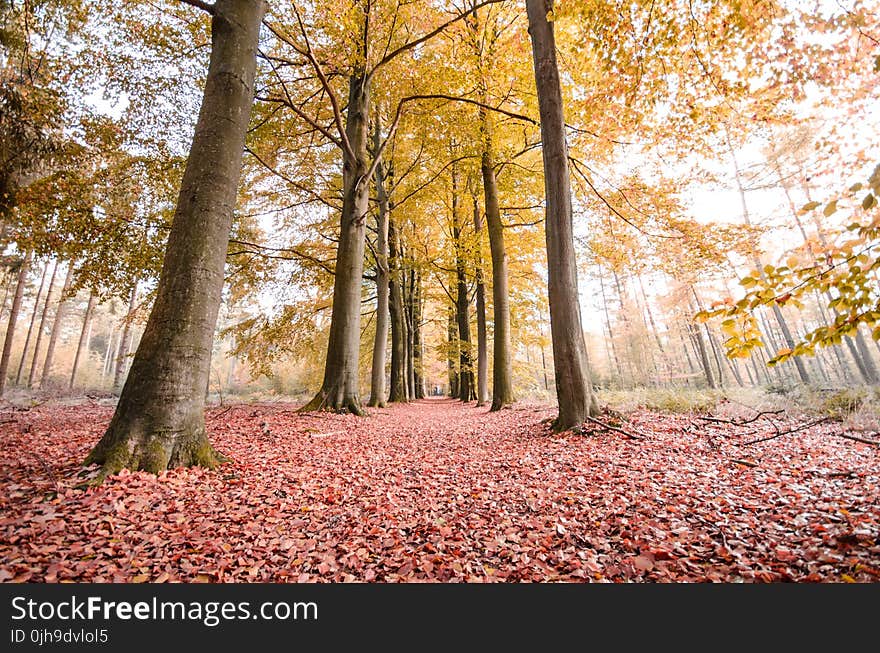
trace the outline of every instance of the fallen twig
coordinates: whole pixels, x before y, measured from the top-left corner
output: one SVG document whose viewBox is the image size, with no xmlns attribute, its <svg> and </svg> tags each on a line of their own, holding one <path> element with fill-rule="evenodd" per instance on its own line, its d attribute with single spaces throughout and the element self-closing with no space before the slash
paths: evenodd
<svg viewBox="0 0 880 653">
<path fill-rule="evenodd" d="M 748 460 L 744 459 L 731 459 L 731 462 L 749 467 L 755 468 L 759 466 L 759 464 L 753 461 Z"/>
<path fill-rule="evenodd" d="M 880 446 L 880 440 L 873 440 L 845 433 L 831 433 L 831 435 L 855 441 L 862 443 Z"/>
<path fill-rule="evenodd" d="M 744 426 L 752 423 L 763 417 L 770 415 L 778 415 L 786 411 L 784 409 L 779 409 L 773 410 L 760 411 L 753 417 L 746 420 L 728 419 L 720 418 L 709 416 L 699 416 L 698 419 L 709 422 L 733 425 L 734 426 Z"/>
<path fill-rule="evenodd" d="M 619 433 L 631 439 L 638 440 L 644 440 L 646 436 L 633 433 L 621 428 L 614 426 L 590 416 L 585 417 L 590 422 L 595 424 L 605 429 Z"/>
<path fill-rule="evenodd" d="M 788 435 L 814 427 L 832 420 L 833 418 L 829 416 L 785 431 L 780 430 L 778 426 L 774 423 L 774 428 L 777 430 L 775 434 L 765 437 L 749 441 L 739 446 L 748 446 L 767 441 L 786 435 Z"/>
</svg>

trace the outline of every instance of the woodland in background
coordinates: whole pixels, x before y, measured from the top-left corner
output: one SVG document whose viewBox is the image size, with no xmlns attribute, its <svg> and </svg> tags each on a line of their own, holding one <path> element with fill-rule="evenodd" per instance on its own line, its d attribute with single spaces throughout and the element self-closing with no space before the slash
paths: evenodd
<svg viewBox="0 0 880 653">
<path fill-rule="evenodd" d="M 546 194 L 538 104 L 525 7 L 517 2 L 357 2 L 347 4 L 276 2 L 266 5 L 256 51 L 256 81 L 226 259 L 217 333 L 210 354 L 208 394 L 315 398 L 306 408 L 351 409 L 442 394 L 499 408 L 518 399 L 554 400 L 557 390 L 547 296 L 548 259 L 544 245 Z M 574 237 L 591 383 L 595 389 L 719 390 L 750 387 L 785 393 L 800 386 L 822 390 L 878 384 L 877 138 L 870 107 L 877 102 L 877 3 L 669 2 L 559 2 L 542 17 L 555 26 Z M 212 41 L 212 6 L 193 0 L 144 3 L 49 0 L 3 3 L 1 168 L 4 338 L 0 391 L 120 392 L 153 303 L 189 150 Z"/>
</svg>

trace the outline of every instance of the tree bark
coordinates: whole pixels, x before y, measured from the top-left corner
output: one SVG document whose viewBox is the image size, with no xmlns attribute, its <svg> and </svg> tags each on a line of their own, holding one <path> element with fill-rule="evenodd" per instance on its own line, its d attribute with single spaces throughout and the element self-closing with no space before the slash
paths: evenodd
<svg viewBox="0 0 880 653">
<path fill-rule="evenodd" d="M 113 386 L 115 392 L 121 389 L 125 375 L 126 365 L 130 349 L 131 333 L 131 325 L 136 304 L 138 280 L 137 279 L 130 293 L 127 313 L 123 320 L 123 327 L 121 335 L 115 363 Z"/>
<path fill-rule="evenodd" d="M 44 302 L 39 324 L 36 335 L 35 344 L 28 376 L 27 385 L 29 389 L 33 389 L 39 360 L 40 348 L 46 324 L 47 317 L 51 303 L 52 293 L 58 269 L 59 261 L 56 259 L 50 279 Z"/>
<path fill-rule="evenodd" d="M 91 290 L 88 300 L 75 356 L 69 384 L 69 390 L 74 390 L 76 377 L 84 346 L 88 352 L 89 341 L 91 339 L 87 336 L 91 333 L 91 321 L 94 308 L 95 298 L 95 292 Z"/>
<path fill-rule="evenodd" d="M 372 407 L 385 407 L 385 377 L 386 357 L 389 327 L 389 274 L 388 259 L 389 203 L 385 188 L 385 176 L 383 163 L 376 165 L 375 180 L 378 201 L 376 254 L 376 278 L 377 300 L 376 328 L 372 358 L 371 377 L 371 393 L 368 405 Z M 374 130 L 374 151 L 378 151 L 380 135 L 378 121 Z"/>
<path fill-rule="evenodd" d="M 447 337 L 447 367 L 450 397 L 458 397 L 459 393 L 459 372 L 457 367 L 457 363 L 459 359 L 458 352 L 458 340 L 454 304 L 450 304 L 448 310 Z"/>
<path fill-rule="evenodd" d="M 300 410 L 306 411 L 315 410 L 347 411 L 357 415 L 365 415 L 360 402 L 359 383 L 360 320 L 366 219 L 368 211 L 369 193 L 367 140 L 370 104 L 369 97 L 369 80 L 362 69 L 349 78 L 349 96 L 345 130 L 352 151 L 343 148 L 343 199 L 328 347 L 322 385 L 316 396 Z"/>
<path fill-rule="evenodd" d="M 412 273 L 414 274 L 413 325 L 413 366 L 415 386 L 413 396 L 416 400 L 425 398 L 426 378 L 425 380 L 423 361 L 423 345 L 421 329 L 422 313 L 422 287 L 421 272 L 417 269 Z"/>
<path fill-rule="evenodd" d="M 28 329 L 22 351 L 15 379 L 15 384 L 19 386 L 26 361 L 30 343 L 32 337 L 37 315 L 39 311 L 39 306 L 49 267 L 48 261 L 43 269 L 41 280 L 35 300 L 34 306 L 31 313 L 31 317 Z"/>
<path fill-rule="evenodd" d="M 44 388 L 49 378 L 53 362 L 55 348 L 65 314 L 65 310 L 67 305 L 67 297 L 73 278 L 73 260 L 69 264 L 58 303 L 50 335 L 40 380 L 40 387 Z"/>
<path fill-rule="evenodd" d="M 486 111 L 481 109 L 481 119 L 483 135 L 483 151 L 481 157 L 481 170 L 485 199 L 486 219 L 492 263 L 493 319 L 493 382 L 491 411 L 497 411 L 514 401 L 512 382 L 510 316 L 507 257 L 504 240 L 492 151 L 492 141 L 489 117 Z"/>
<path fill-rule="evenodd" d="M 476 265 L 475 270 L 476 292 L 477 352 L 477 386 L 476 397 L 478 406 L 484 406 L 488 401 L 488 351 L 486 317 L 485 288 L 482 254 L 482 242 L 483 222 L 478 199 L 475 192 L 472 197 L 473 205 L 473 215 L 476 245 Z"/>
<path fill-rule="evenodd" d="M 32 251 L 27 251 L 18 271 L 17 280 L 9 315 L 0 364 L 0 396 L 2 396 L 5 390 L 10 361 L 13 342 L 26 284 L 32 258 Z"/>
<path fill-rule="evenodd" d="M 404 341 L 405 335 L 403 298 L 402 298 L 400 254 L 398 230 L 393 220 L 389 220 L 389 274 L 390 278 L 389 287 L 389 310 L 391 322 L 391 363 L 389 397 L 388 402 L 407 402 L 404 379 L 405 361 Z"/>
<path fill-rule="evenodd" d="M 459 179 L 457 166 L 453 164 L 451 170 L 452 210 L 452 228 L 455 256 L 456 284 L 456 316 L 459 345 L 459 368 L 458 399 L 463 402 L 469 402 L 476 399 L 474 376 L 472 362 L 469 304 L 469 296 L 462 240 L 462 222 L 460 214 Z"/>
<path fill-rule="evenodd" d="M 591 384 L 580 311 L 576 258 L 574 246 L 568 152 L 564 130 L 565 126 L 553 25 L 546 18 L 553 5 L 552 0 L 526 0 L 539 107 L 545 182 L 546 208 L 545 228 L 548 266 L 548 291 L 555 376 L 559 414 L 552 427 L 557 431 L 567 430 L 584 422 L 586 418 L 599 412 L 598 402 Z"/>
<path fill-rule="evenodd" d="M 202 103 L 171 228 L 153 306 L 112 419 L 106 433 L 85 461 L 103 466 L 100 478 L 124 468 L 156 472 L 172 467 L 199 465 L 213 467 L 223 460 L 206 438 L 204 414 L 205 390 L 209 380 L 211 353 L 224 279 L 224 269 L 239 182 L 245 138 L 253 102 L 258 38 L 266 3 L 259 0 L 215 0 L 211 24 L 212 47 Z"/>
</svg>

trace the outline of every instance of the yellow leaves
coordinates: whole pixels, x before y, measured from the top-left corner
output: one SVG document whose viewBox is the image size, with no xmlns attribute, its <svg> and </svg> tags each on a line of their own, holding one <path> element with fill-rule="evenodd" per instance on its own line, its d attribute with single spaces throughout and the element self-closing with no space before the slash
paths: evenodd
<svg viewBox="0 0 880 653">
<path fill-rule="evenodd" d="M 873 193 L 868 193 L 863 200 L 861 206 L 863 210 L 868 210 L 872 208 L 877 205 L 877 200 Z"/>
<path fill-rule="evenodd" d="M 836 212 L 837 208 L 837 200 L 833 200 L 826 205 L 823 211 L 823 215 L 826 217 L 830 217 L 834 213 Z"/>
<path fill-rule="evenodd" d="M 811 201 L 804 205 L 801 209 L 801 213 L 806 213 L 813 210 L 819 206 L 820 206 L 820 202 L 815 201 Z"/>
</svg>

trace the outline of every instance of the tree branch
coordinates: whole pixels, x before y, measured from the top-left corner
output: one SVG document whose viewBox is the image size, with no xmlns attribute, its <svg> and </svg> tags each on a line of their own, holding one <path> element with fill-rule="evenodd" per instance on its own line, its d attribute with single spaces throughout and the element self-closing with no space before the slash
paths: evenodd
<svg viewBox="0 0 880 653">
<path fill-rule="evenodd" d="M 183 3 L 202 10 L 214 16 L 216 12 L 215 6 L 211 4 L 205 2 L 201 0 L 178 0 Z"/>
</svg>

